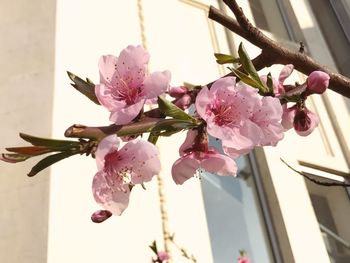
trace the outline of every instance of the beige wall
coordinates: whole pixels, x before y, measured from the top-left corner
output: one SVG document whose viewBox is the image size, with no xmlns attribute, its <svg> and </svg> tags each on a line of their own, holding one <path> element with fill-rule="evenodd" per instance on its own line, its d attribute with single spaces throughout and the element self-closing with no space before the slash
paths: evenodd
<svg viewBox="0 0 350 263">
<path fill-rule="evenodd" d="M 0 48 L 0 119 L 2 124 L 0 146 L 2 152 L 4 147 L 24 144 L 17 135 L 19 131 L 40 136 L 50 136 L 52 117 L 53 72 L 54 64 L 54 37 L 55 15 L 55 0 L 42 1 L 38 0 L 27 1 L 23 0 L 11 1 L 5 0 L 0 2 L 0 33 L 1 37 Z M 48 170 L 33 178 L 28 178 L 26 174 L 34 162 L 17 165 L 1 163 L 0 172 L 0 261 L 6 263 L 18 263 L 22 262 L 39 263 L 46 263 L 48 217 L 49 175 Z"/>
</svg>

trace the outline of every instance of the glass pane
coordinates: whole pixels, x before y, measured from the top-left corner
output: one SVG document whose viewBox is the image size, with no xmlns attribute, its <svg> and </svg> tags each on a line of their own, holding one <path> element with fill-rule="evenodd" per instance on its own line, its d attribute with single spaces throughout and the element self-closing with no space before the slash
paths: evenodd
<svg viewBox="0 0 350 263">
<path fill-rule="evenodd" d="M 243 156 L 236 160 L 239 168 L 237 178 L 232 177 L 218 176 L 208 173 L 203 173 L 201 183 L 206 214 L 214 262 L 234 262 L 239 254 L 239 250 L 245 250 L 254 262 L 265 263 L 269 263 L 273 262 L 270 245 L 261 211 L 251 170 L 247 157 Z M 214 141 L 217 147 L 219 142 Z"/>
<path fill-rule="evenodd" d="M 349 193 L 344 187 L 327 187 L 318 185 L 309 181 L 306 181 L 312 203 L 326 246 L 331 259 L 335 263 L 350 262 L 350 231 L 349 227 L 350 217 L 350 204 Z"/>
</svg>

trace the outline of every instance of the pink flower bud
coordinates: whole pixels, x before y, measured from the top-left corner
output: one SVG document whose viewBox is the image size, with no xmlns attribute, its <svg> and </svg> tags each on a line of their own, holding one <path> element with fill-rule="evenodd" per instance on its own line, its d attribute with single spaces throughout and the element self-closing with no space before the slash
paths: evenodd
<svg viewBox="0 0 350 263">
<path fill-rule="evenodd" d="M 330 78 L 328 74 L 324 72 L 320 71 L 313 71 L 309 76 L 307 80 L 307 89 L 309 94 L 322 94 L 327 88 L 329 84 L 329 80 Z"/>
<path fill-rule="evenodd" d="M 181 97 L 188 92 L 187 88 L 183 86 L 178 86 L 176 87 L 170 87 L 168 93 L 169 91 L 169 95 L 175 98 L 179 98 Z"/>
<path fill-rule="evenodd" d="M 158 258 L 158 260 L 162 261 L 160 262 L 167 260 L 171 259 L 170 258 L 169 254 L 167 252 L 163 251 L 159 251 L 157 254 Z"/>
<path fill-rule="evenodd" d="M 250 261 L 248 257 L 244 256 L 240 256 L 238 259 L 237 263 L 250 263 Z"/>
<path fill-rule="evenodd" d="M 110 211 L 106 210 L 97 210 L 99 211 L 94 212 L 91 217 L 91 220 L 95 223 L 99 223 L 103 222 L 108 219 L 108 218 L 112 216 L 112 213 Z"/>
<path fill-rule="evenodd" d="M 184 95 L 180 98 L 177 100 L 176 99 L 175 105 L 184 110 L 185 109 L 187 109 L 191 104 L 191 96 L 187 94 Z"/>
<path fill-rule="evenodd" d="M 297 110 L 295 114 L 293 125 L 296 132 L 301 136 L 307 136 L 312 133 L 312 131 L 316 128 L 319 123 L 319 119 L 317 115 L 306 108 L 302 109 L 304 110 Z"/>
</svg>

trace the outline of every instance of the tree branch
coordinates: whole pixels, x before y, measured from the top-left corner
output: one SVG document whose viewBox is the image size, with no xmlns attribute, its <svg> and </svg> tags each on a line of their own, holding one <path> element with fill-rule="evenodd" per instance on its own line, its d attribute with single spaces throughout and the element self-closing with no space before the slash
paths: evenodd
<svg viewBox="0 0 350 263">
<path fill-rule="evenodd" d="M 119 136 L 123 136 L 141 134 L 141 133 L 150 132 L 153 127 L 159 122 L 164 119 L 148 118 L 142 121 L 137 122 L 122 126 L 123 125 L 117 125 L 113 124 L 108 126 L 96 127 L 90 127 L 78 124 L 74 124 L 65 131 L 64 136 L 70 138 L 86 138 L 95 140 L 99 140 L 109 135 L 116 134 Z"/>
<path fill-rule="evenodd" d="M 350 187 L 350 183 L 346 183 L 330 182 L 319 181 L 313 178 L 312 178 L 306 174 L 302 172 L 297 170 L 291 166 L 281 158 L 279 159 L 289 168 L 293 171 L 299 174 L 304 177 L 308 180 L 316 184 L 324 186 L 335 186 Z"/>
<path fill-rule="evenodd" d="M 233 19 L 211 5 L 209 12 L 209 18 L 219 23 L 247 40 L 262 50 L 261 57 L 257 60 L 253 61 L 257 69 L 270 66 L 273 64 L 294 64 L 295 69 L 307 75 L 309 75 L 312 71 L 319 70 L 326 72 L 330 77 L 330 83 L 329 88 L 338 93 L 346 97 L 350 98 L 350 79 L 340 74 L 334 72 L 325 66 L 318 63 L 310 57 L 303 53 L 290 50 L 280 45 L 265 35 L 257 28 L 252 25 L 246 17 L 241 9 L 235 0 L 223 0 L 235 15 L 237 20 Z M 255 64 L 259 62 L 259 66 Z"/>
</svg>

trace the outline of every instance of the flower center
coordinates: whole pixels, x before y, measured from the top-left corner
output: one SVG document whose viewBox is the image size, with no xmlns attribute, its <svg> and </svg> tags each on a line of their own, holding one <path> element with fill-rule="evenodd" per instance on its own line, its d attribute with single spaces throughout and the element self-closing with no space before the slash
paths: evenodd
<svg viewBox="0 0 350 263">
<path fill-rule="evenodd" d="M 236 107 L 233 105 L 224 104 L 224 103 L 225 102 L 216 100 L 215 102 L 210 108 L 211 113 L 214 114 L 214 121 L 218 126 L 222 126 L 236 123 L 239 119 L 239 115 L 237 111 L 236 112 Z"/>
<path fill-rule="evenodd" d="M 110 153 L 105 156 L 105 164 L 104 171 L 106 175 L 106 180 L 108 184 L 112 189 L 116 188 L 121 191 L 125 191 L 124 187 L 125 187 L 126 184 L 130 184 L 133 171 L 132 167 L 127 166 L 123 165 L 123 161 L 122 157 L 118 154 L 118 150 L 114 152 Z"/>
</svg>

